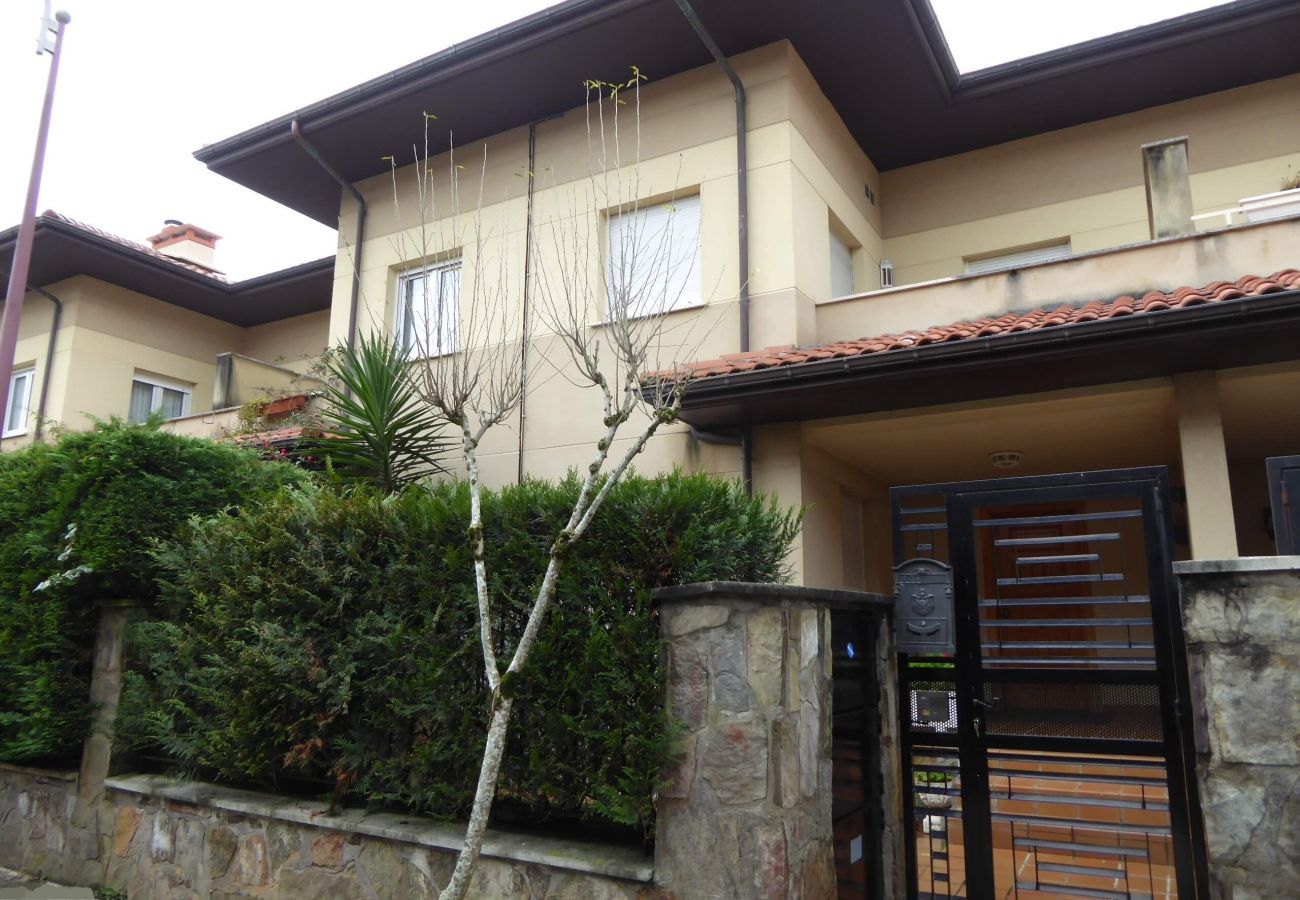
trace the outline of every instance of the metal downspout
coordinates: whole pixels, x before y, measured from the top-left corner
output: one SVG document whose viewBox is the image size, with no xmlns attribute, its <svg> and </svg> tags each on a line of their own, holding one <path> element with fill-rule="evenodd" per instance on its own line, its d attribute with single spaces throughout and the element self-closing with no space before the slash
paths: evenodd
<svg viewBox="0 0 1300 900">
<path fill-rule="evenodd" d="M 704 45 L 732 83 L 735 93 L 737 157 L 739 293 L 739 349 L 741 353 L 750 351 L 749 246 L 748 248 L 746 94 L 744 84 L 698 16 L 689 0 L 676 0 L 677 5 Z M 746 491 L 752 494 L 752 430 L 747 424 L 743 429 L 741 438 L 742 478 Z"/>
<path fill-rule="evenodd" d="M 29 286 L 29 290 L 39 294 L 54 303 L 54 312 L 51 323 L 37 412 L 35 427 L 35 440 L 40 441 L 43 435 L 43 426 L 45 419 L 53 361 L 63 309 L 63 302 L 52 293 L 42 288 Z"/>
<path fill-rule="evenodd" d="M 519 422 L 517 457 L 517 483 L 523 483 L 525 472 L 524 454 L 525 450 L 525 435 L 527 412 L 527 373 L 529 304 L 532 275 L 532 239 L 534 206 L 536 131 L 537 122 L 530 122 L 528 128 L 527 197 L 526 210 L 525 245 L 521 326 Z"/>
<path fill-rule="evenodd" d="M 328 164 L 318 150 L 304 135 L 299 122 L 295 119 L 290 124 L 291 136 L 317 164 L 328 175 L 353 197 L 357 204 L 358 210 L 353 249 L 353 269 L 347 338 L 347 346 L 351 349 L 355 344 L 359 300 L 362 254 L 367 208 L 365 200 L 361 193 Z"/>
</svg>

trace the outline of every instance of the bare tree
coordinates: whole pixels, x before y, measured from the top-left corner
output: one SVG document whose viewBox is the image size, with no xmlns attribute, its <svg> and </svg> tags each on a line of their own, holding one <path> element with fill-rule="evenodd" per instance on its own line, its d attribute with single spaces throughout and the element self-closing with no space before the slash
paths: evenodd
<svg viewBox="0 0 1300 900">
<path fill-rule="evenodd" d="M 495 794 L 515 698 L 510 685 L 526 669 L 571 547 L 582 540 L 610 492 L 660 427 L 677 419 L 686 371 L 679 361 L 695 354 L 709 329 L 701 313 L 670 329 L 668 315 L 678 307 L 698 254 L 678 252 L 673 233 L 689 226 L 698 247 L 698 224 L 683 226 L 675 212 L 675 189 L 654 204 L 661 215 L 643 216 L 640 162 L 640 73 L 624 83 L 589 82 L 586 87 L 587 177 L 562 188 L 552 182 L 553 196 L 568 206 L 534 231 L 546 234 L 547 262 L 536 263 L 535 297 L 510 297 L 507 230 L 501 228 L 496 241 L 484 222 L 485 152 L 474 206 L 469 216 L 461 217 L 460 184 L 465 175 L 453 152 L 447 155 L 451 214 L 439 220 L 428 152 L 429 115 L 423 152 L 413 147 L 415 191 L 421 219 L 409 235 L 398 230 L 400 256 L 436 267 L 440 259 L 436 248 L 460 245 L 473 268 L 458 310 L 449 305 L 445 279 L 407 282 L 403 332 L 416 364 L 416 381 L 421 397 L 458 430 L 470 494 L 470 524 L 481 649 L 491 705 L 484 753 L 464 843 L 442 900 L 463 898 L 478 860 Z M 497 625 L 489 577 L 490 551 L 484 538 L 480 449 L 490 430 L 507 423 L 526 392 L 520 341 L 546 343 L 554 353 L 541 355 L 551 374 L 600 396 L 601 426 L 568 519 L 554 539 L 521 636 L 503 666 L 497 654 Z M 602 235 L 612 215 L 623 225 L 601 255 Z M 620 125 L 629 104 L 633 114 L 630 131 Z M 529 253 L 539 250 L 536 233 L 527 235 Z M 399 199 L 397 168 L 393 162 L 394 201 Z"/>
</svg>

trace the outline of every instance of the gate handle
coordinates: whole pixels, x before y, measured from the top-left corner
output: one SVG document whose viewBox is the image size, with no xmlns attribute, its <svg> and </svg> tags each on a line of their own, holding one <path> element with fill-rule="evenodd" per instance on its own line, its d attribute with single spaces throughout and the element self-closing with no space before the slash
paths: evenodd
<svg viewBox="0 0 1300 900">
<path fill-rule="evenodd" d="M 993 697 L 992 700 L 987 702 L 979 698 L 972 698 L 973 703 L 978 707 L 987 710 L 992 710 L 998 706 L 1001 701 L 1001 697 Z M 981 716 L 977 710 L 972 716 L 972 726 L 976 738 L 982 737 L 983 728 L 984 724 Z"/>
</svg>

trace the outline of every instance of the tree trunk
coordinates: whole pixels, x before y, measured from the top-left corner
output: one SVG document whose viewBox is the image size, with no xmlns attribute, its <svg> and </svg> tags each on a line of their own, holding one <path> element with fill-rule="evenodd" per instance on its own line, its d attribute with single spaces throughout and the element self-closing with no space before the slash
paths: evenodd
<svg viewBox="0 0 1300 900">
<path fill-rule="evenodd" d="M 513 700 L 498 696 L 488 730 L 481 770 L 464 843 L 447 887 L 440 893 L 440 900 L 462 900 L 467 890 L 480 854 L 497 785 L 497 781 L 505 747 Z"/>
</svg>

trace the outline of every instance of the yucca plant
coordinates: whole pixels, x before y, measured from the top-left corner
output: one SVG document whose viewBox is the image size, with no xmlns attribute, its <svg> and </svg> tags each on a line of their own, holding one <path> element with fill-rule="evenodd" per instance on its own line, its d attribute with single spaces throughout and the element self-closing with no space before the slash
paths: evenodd
<svg viewBox="0 0 1300 900">
<path fill-rule="evenodd" d="M 354 346 L 329 350 L 322 361 L 326 375 L 322 412 L 326 435 L 312 445 L 309 452 L 325 457 L 336 475 L 346 481 L 365 483 L 391 494 L 429 475 L 446 472 L 442 459 L 453 447 L 442 435 L 443 421 L 416 395 L 405 354 L 392 338 L 385 336 L 361 337 Z"/>
</svg>

